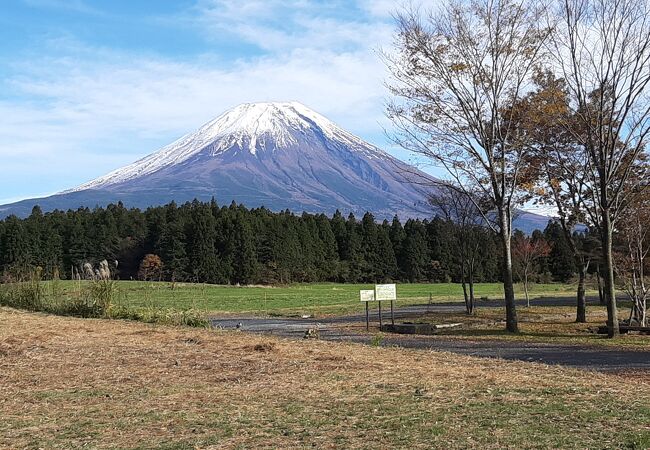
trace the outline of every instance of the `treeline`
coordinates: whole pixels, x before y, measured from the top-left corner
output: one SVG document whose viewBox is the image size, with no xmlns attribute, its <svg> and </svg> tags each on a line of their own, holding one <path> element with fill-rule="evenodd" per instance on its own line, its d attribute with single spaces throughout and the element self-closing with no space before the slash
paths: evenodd
<svg viewBox="0 0 650 450">
<path fill-rule="evenodd" d="M 373 283 L 382 281 L 429 282 L 460 281 L 455 224 L 437 217 L 430 220 L 407 220 L 403 225 L 398 218 L 378 223 L 370 212 L 359 219 L 336 212 L 333 216 L 306 214 L 296 215 L 288 211 L 274 213 L 264 208 L 250 209 L 234 203 L 220 208 L 214 200 L 206 203 L 197 201 L 178 206 L 174 203 L 144 210 L 125 208 L 121 203 L 103 208 L 56 211 L 44 215 L 38 206 L 27 219 L 12 216 L 0 221 L 0 269 L 5 277 L 16 277 L 34 267 L 41 267 L 46 278 L 56 273 L 64 279 L 83 272 L 82 266 L 108 260 L 115 275 L 122 279 L 145 277 L 152 279 L 230 284 L 265 284 L 324 281 Z M 539 262 L 536 272 L 547 280 L 567 281 L 573 274 L 573 259 L 556 224 L 551 223 L 543 235 L 552 245 L 552 253 Z M 499 281 L 502 272 L 497 239 L 488 229 L 476 227 L 473 231 L 481 242 L 475 281 Z M 143 258 L 150 265 L 153 259 L 145 255 L 157 255 L 143 276 L 141 268 Z"/>
</svg>

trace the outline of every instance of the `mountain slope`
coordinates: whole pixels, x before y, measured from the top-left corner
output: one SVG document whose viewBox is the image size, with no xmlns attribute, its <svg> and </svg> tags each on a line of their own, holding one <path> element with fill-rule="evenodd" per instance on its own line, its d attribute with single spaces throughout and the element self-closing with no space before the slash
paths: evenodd
<svg viewBox="0 0 650 450">
<path fill-rule="evenodd" d="M 214 196 L 222 204 L 234 200 L 250 207 L 265 206 L 273 210 L 288 209 L 295 211 L 332 212 L 337 208 L 357 214 L 370 210 L 379 217 L 391 217 L 394 213 L 406 217 L 427 215 L 423 190 L 413 184 L 405 183 L 401 173 L 412 168 L 342 129 L 324 117 L 299 104 L 295 103 L 261 103 L 240 105 L 162 149 L 134 163 L 70 190 L 42 199 L 28 200 L 0 208 L 2 214 L 28 214 L 34 204 L 38 204 L 45 210 L 101 205 L 119 200 L 130 206 L 144 207 L 174 200 L 208 199 Z"/>
<path fill-rule="evenodd" d="M 222 205 L 235 201 L 250 207 L 265 206 L 270 209 L 330 213 L 337 209 L 359 215 L 370 210 L 377 218 L 389 218 L 396 214 L 403 218 L 431 216 L 431 212 L 425 201 L 427 191 L 416 183 L 407 183 L 407 178 L 421 181 L 430 177 L 355 136 L 300 103 L 256 103 L 237 106 L 173 143 L 131 164 L 77 187 L 46 198 L 28 200 L 0 207 L 0 216 L 11 214 L 28 215 L 36 203 L 44 210 L 63 209 L 100 205 L 121 201 L 126 205 L 143 208 L 172 201 L 183 202 L 197 198 L 206 200 L 214 196 Z"/>
</svg>

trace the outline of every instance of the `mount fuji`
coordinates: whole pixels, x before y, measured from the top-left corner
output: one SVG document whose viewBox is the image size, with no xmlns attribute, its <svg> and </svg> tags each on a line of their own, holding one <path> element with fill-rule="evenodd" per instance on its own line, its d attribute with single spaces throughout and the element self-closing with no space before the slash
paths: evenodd
<svg viewBox="0 0 650 450">
<path fill-rule="evenodd" d="M 0 207 L 0 217 L 15 214 L 19 216 L 29 215 L 33 206 L 38 205 L 45 211 L 60 209 L 101 206 L 122 201 L 126 206 L 144 208 L 173 201 L 208 200 L 213 197 L 221 204 L 229 204 L 232 200 L 250 207 L 264 206 L 275 211 L 283 210 L 332 213 L 337 209 L 359 215 L 369 211 L 379 218 L 390 218 L 396 214 L 401 218 L 432 216 L 432 212 L 426 201 L 427 192 L 422 183 L 431 177 L 348 132 L 321 115 L 297 102 L 282 103 L 252 103 L 239 105 L 169 145 L 131 164 L 76 187 L 48 197 L 21 201 Z M 519 221 L 534 222 L 545 226 L 547 218 L 526 213 Z M 522 223 L 521 229 L 531 227 Z"/>
</svg>

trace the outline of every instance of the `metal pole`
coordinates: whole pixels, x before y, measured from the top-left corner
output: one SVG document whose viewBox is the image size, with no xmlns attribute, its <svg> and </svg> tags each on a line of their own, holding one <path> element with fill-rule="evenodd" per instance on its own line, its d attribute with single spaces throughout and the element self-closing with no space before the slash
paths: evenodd
<svg viewBox="0 0 650 450">
<path fill-rule="evenodd" d="M 368 303 L 370 303 L 366 301 L 365 303 L 366 317 L 366 331 L 369 331 L 369 307 Z"/>
<path fill-rule="evenodd" d="M 393 327 L 395 324 L 394 317 L 394 313 L 393 300 L 390 301 L 391 309 L 391 321 Z"/>
</svg>

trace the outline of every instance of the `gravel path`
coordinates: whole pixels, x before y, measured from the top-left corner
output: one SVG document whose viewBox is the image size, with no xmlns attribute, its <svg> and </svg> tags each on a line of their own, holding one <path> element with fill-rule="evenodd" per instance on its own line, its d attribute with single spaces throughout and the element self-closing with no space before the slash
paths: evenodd
<svg viewBox="0 0 650 450">
<path fill-rule="evenodd" d="M 478 340 L 474 341 L 431 336 L 423 336 L 384 334 L 380 345 L 452 352 L 475 356 L 556 364 L 601 371 L 636 370 L 650 370 L 650 350 L 623 350 L 598 347 L 563 344 L 514 342 L 491 340 Z M 298 339 L 303 338 L 306 330 L 318 328 L 321 340 L 354 342 L 370 344 L 372 338 L 359 323 L 365 322 L 365 314 L 359 314 L 328 318 L 314 319 L 268 317 L 212 317 L 212 325 L 226 329 L 240 329 L 244 331 Z M 430 305 L 415 305 L 395 309 L 395 319 L 401 319 L 428 312 L 455 312 L 464 310 L 463 305 L 458 303 L 439 303 Z M 535 299 L 532 304 L 550 306 L 565 306 L 573 304 L 572 299 Z M 352 327 L 342 324 L 354 324 L 360 331 L 355 331 Z M 377 322 L 376 311 L 371 320 Z M 386 312 L 385 319 L 390 316 Z"/>
</svg>

